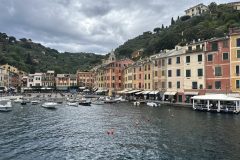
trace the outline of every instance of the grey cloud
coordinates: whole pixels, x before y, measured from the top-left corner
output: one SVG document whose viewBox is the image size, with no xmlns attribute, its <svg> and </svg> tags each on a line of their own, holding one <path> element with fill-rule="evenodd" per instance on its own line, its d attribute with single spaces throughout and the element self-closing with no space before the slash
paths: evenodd
<svg viewBox="0 0 240 160">
<path fill-rule="evenodd" d="M 23 0 L 0 0 L 0 8 L 1 12 L 0 17 L 0 32 L 5 32 L 18 38 L 26 37 L 27 38 L 31 38 L 33 41 L 40 42 L 47 46 L 52 47 L 61 51 L 84 52 L 92 52 L 104 54 L 117 47 L 129 39 L 161 25 L 162 24 L 168 25 L 170 23 L 171 17 L 176 17 L 184 14 L 184 10 L 191 6 L 201 2 L 207 4 L 208 4 L 212 1 L 206 0 L 199 1 L 185 0 L 175 0 L 171 1 L 159 0 L 123 0 L 119 1 L 111 0 L 99 0 L 95 1 L 85 0 Z M 227 3 L 222 0 L 218 0 L 217 3 Z"/>
</svg>

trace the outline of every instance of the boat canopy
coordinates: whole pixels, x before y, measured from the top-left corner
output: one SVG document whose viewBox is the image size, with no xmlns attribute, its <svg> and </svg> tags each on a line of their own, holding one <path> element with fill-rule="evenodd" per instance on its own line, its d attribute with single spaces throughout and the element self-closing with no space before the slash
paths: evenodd
<svg viewBox="0 0 240 160">
<path fill-rule="evenodd" d="M 223 94 L 213 94 L 209 95 L 201 95 L 192 97 L 191 99 L 196 100 L 209 100 L 224 101 L 240 101 L 240 98 L 231 97 L 227 95 Z"/>
</svg>

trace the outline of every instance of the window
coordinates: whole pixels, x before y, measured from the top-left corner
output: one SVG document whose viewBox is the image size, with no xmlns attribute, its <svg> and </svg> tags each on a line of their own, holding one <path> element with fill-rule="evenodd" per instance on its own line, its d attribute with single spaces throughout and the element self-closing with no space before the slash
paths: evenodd
<svg viewBox="0 0 240 160">
<path fill-rule="evenodd" d="M 198 62 L 202 62 L 202 54 L 199 54 L 198 57 Z"/>
<path fill-rule="evenodd" d="M 148 83 L 148 89 L 150 89 L 150 83 Z"/>
<path fill-rule="evenodd" d="M 134 80 L 136 80 L 136 75 L 134 75 Z"/>
<path fill-rule="evenodd" d="M 239 37 L 236 41 L 237 41 L 236 44 L 237 42 L 237 47 L 240 47 L 240 39 Z"/>
<path fill-rule="evenodd" d="M 213 59 L 213 55 L 212 54 L 208 54 L 208 61 L 212 61 Z"/>
<path fill-rule="evenodd" d="M 176 57 L 176 64 L 180 64 L 180 57 Z"/>
<path fill-rule="evenodd" d="M 228 60 L 229 58 L 229 54 L 227 53 L 223 53 L 223 60 Z"/>
<path fill-rule="evenodd" d="M 179 90 L 180 86 L 180 81 L 177 81 L 177 87 Z"/>
<path fill-rule="evenodd" d="M 151 68 L 149 64 L 148 66 L 148 70 L 152 69 Z"/>
<path fill-rule="evenodd" d="M 148 79 L 150 79 L 150 74 L 148 74 Z"/>
<path fill-rule="evenodd" d="M 211 51 L 218 51 L 218 43 L 217 42 L 213 42 L 211 46 Z"/>
<path fill-rule="evenodd" d="M 186 70 L 186 77 L 191 77 L 191 70 Z"/>
<path fill-rule="evenodd" d="M 197 51 L 200 51 L 201 50 L 200 45 L 197 45 L 196 48 Z"/>
<path fill-rule="evenodd" d="M 221 89 L 221 81 L 215 81 L 215 89 Z"/>
<path fill-rule="evenodd" d="M 139 71 L 141 71 L 141 67 L 139 67 Z"/>
<path fill-rule="evenodd" d="M 190 56 L 186 56 L 186 63 L 190 63 Z"/>
<path fill-rule="evenodd" d="M 170 70 L 168 70 L 168 77 L 172 77 L 172 71 Z"/>
<path fill-rule="evenodd" d="M 158 76 L 158 72 L 156 70 L 155 72 L 155 77 L 157 77 Z"/>
<path fill-rule="evenodd" d="M 198 69 L 198 77 L 202 77 L 203 75 L 203 69 Z"/>
<path fill-rule="evenodd" d="M 198 87 L 197 83 L 198 82 L 192 82 L 192 89 L 197 89 L 197 85 Z"/>
<path fill-rule="evenodd" d="M 240 80 L 236 80 L 236 88 L 239 89 L 240 87 Z"/>
<path fill-rule="evenodd" d="M 145 81 L 147 79 L 147 75 L 145 73 Z"/>
<path fill-rule="evenodd" d="M 240 70 L 239 65 L 236 65 L 236 75 L 239 76 Z"/>
<path fill-rule="evenodd" d="M 139 74 L 139 79 L 141 79 L 141 74 Z"/>
<path fill-rule="evenodd" d="M 166 60 L 162 59 L 162 66 L 165 66 L 165 61 Z"/>
<path fill-rule="evenodd" d="M 240 58 L 240 50 L 237 50 L 237 58 Z"/>
<path fill-rule="evenodd" d="M 176 70 L 176 75 L 177 77 L 181 76 L 181 70 L 179 69 Z"/>
<path fill-rule="evenodd" d="M 200 89 L 203 89 L 203 85 L 201 83 L 199 86 Z"/>
<path fill-rule="evenodd" d="M 222 72 L 221 67 L 215 67 L 215 76 L 222 76 Z"/>
<path fill-rule="evenodd" d="M 171 65 L 171 60 L 173 59 L 169 58 L 168 59 L 168 65 Z"/>
<path fill-rule="evenodd" d="M 168 82 L 168 88 L 172 88 L 172 82 Z"/>
<path fill-rule="evenodd" d="M 189 46 L 188 49 L 189 52 L 193 51 L 192 50 L 192 46 Z"/>
<path fill-rule="evenodd" d="M 162 76 L 165 76 L 165 71 L 163 69 L 162 74 Z"/>
<path fill-rule="evenodd" d="M 162 82 L 162 88 L 165 88 L 165 82 Z"/>
<path fill-rule="evenodd" d="M 147 71 L 147 65 L 145 65 L 145 71 Z"/>
<path fill-rule="evenodd" d="M 212 89 L 212 85 L 210 83 L 208 86 L 208 89 Z"/>
</svg>

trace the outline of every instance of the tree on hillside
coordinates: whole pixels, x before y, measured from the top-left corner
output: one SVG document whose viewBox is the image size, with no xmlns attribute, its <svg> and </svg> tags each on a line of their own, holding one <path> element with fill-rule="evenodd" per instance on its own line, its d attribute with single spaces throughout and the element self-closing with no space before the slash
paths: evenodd
<svg viewBox="0 0 240 160">
<path fill-rule="evenodd" d="M 214 2 L 210 3 L 210 5 L 208 7 L 210 14 L 216 13 L 217 11 L 217 4 Z"/>
<path fill-rule="evenodd" d="M 32 65 L 33 63 L 31 55 L 28 53 L 26 60 L 26 63 Z"/>
<path fill-rule="evenodd" d="M 27 42 L 27 39 L 25 38 L 20 38 L 22 39 L 18 39 L 23 42 Z"/>
<path fill-rule="evenodd" d="M 173 20 L 173 16 L 171 20 L 171 25 L 174 25 L 175 23 L 174 18 Z"/>
<path fill-rule="evenodd" d="M 163 30 L 165 28 L 163 24 L 162 25 L 161 29 Z"/>
<path fill-rule="evenodd" d="M 159 33 L 161 29 L 162 28 L 157 27 L 156 29 L 155 27 L 153 31 L 156 33 Z"/>
<path fill-rule="evenodd" d="M 16 38 L 12 36 L 10 36 L 9 39 L 9 43 L 13 43 L 11 44 L 16 43 Z"/>
</svg>

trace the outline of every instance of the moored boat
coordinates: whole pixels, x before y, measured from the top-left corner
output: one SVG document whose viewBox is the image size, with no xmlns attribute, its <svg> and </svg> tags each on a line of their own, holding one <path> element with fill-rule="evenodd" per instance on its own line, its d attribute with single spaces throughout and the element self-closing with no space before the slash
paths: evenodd
<svg viewBox="0 0 240 160">
<path fill-rule="evenodd" d="M 147 102 L 147 105 L 151 107 L 157 107 L 161 105 L 155 102 Z"/>
<path fill-rule="evenodd" d="M 98 105 L 104 105 L 104 101 L 100 100 L 96 100 L 91 102 L 93 103 L 91 104 Z"/>
<path fill-rule="evenodd" d="M 81 101 L 80 103 L 79 101 L 79 105 L 86 106 L 91 106 L 91 102 L 83 101 Z"/>
<path fill-rule="evenodd" d="M 73 106 L 77 107 L 78 105 L 78 103 L 76 102 L 68 102 L 67 105 L 69 106 Z"/>
<path fill-rule="evenodd" d="M 54 102 L 46 102 L 42 104 L 42 107 L 49 109 L 56 109 L 56 108 L 58 104 Z"/>
<path fill-rule="evenodd" d="M 33 105 L 36 105 L 40 103 L 40 101 L 35 100 L 31 101 L 32 106 Z"/>
<path fill-rule="evenodd" d="M 6 105 L 4 105 L 0 104 L 0 111 L 7 112 L 12 110 L 12 106 L 11 101 L 8 101 Z"/>
</svg>

